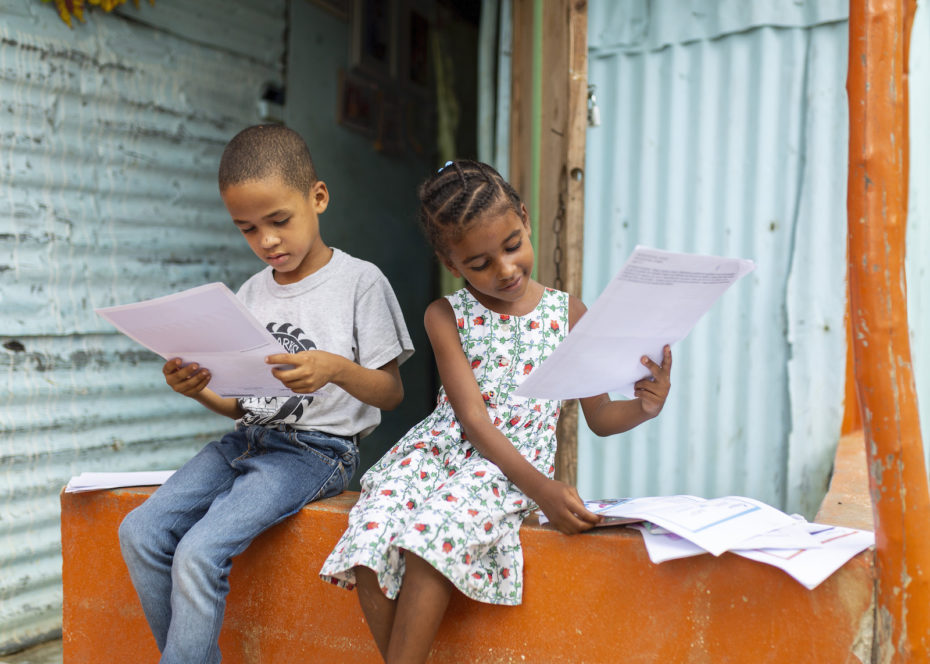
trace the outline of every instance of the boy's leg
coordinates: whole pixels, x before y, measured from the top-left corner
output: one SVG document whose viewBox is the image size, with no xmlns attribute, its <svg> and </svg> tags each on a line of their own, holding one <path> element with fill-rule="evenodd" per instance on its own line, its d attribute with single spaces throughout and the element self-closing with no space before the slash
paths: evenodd
<svg viewBox="0 0 930 664">
<path fill-rule="evenodd" d="M 385 660 L 387 664 L 401 663 L 412 664 L 426 661 L 451 596 L 453 585 L 429 563 L 408 551 L 404 551 L 405 570 L 403 583 L 398 598 L 388 650 Z"/>
<path fill-rule="evenodd" d="M 369 628 L 375 640 L 383 659 L 387 659 L 387 652 L 394 620 L 396 605 L 396 600 L 388 599 L 381 590 L 376 573 L 368 567 L 358 566 L 354 568 L 359 602 Z"/>
<path fill-rule="evenodd" d="M 176 472 L 141 505 L 126 516 L 119 527 L 119 539 L 123 557 L 159 650 L 164 649 L 171 617 L 170 601 L 171 589 L 171 566 L 177 544 L 193 524 L 203 516 L 216 496 L 228 490 L 236 473 L 230 462 L 245 451 L 245 439 L 237 433 L 232 433 L 207 445 Z"/>
<path fill-rule="evenodd" d="M 217 643 L 224 615 L 231 559 L 244 550 L 257 535 L 300 509 L 309 501 L 342 491 L 357 462 L 357 451 L 353 443 L 314 433 L 296 435 L 251 426 L 244 432 L 250 438 L 252 453 L 232 463 L 239 474 L 228 491 L 218 496 L 200 520 L 193 525 L 177 546 L 172 569 L 171 622 L 162 659 L 162 664 L 177 663 L 187 664 L 220 662 L 220 651 Z M 348 456 L 354 458 L 350 468 L 345 467 Z"/>
</svg>

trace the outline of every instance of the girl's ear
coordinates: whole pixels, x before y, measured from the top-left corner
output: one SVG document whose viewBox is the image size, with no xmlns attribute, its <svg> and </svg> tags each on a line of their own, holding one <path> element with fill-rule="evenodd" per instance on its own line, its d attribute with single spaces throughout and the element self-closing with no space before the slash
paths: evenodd
<svg viewBox="0 0 930 664">
<path fill-rule="evenodd" d="M 520 214 L 522 222 L 526 231 L 528 235 L 531 235 L 532 229 L 530 222 L 528 211 L 524 203 L 521 202 L 520 207 Z"/>
<path fill-rule="evenodd" d="M 458 278 L 462 278 L 460 271 L 456 269 L 449 259 L 441 254 L 437 253 L 437 258 L 441 261 L 444 266 L 454 277 Z"/>
</svg>

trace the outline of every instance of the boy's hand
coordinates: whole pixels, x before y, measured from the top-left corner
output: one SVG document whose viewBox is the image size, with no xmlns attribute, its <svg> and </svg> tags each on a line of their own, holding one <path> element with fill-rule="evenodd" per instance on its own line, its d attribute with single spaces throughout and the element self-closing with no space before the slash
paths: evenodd
<svg viewBox="0 0 930 664">
<path fill-rule="evenodd" d="M 576 489 L 565 483 L 555 480 L 547 480 L 542 488 L 534 498 L 537 503 L 554 527 L 564 534 L 575 534 L 588 530 L 596 525 L 601 521 L 601 517 L 586 509 Z"/>
<path fill-rule="evenodd" d="M 267 364 L 290 365 L 272 368 L 272 374 L 288 388 L 297 393 L 305 394 L 315 392 L 335 379 L 346 360 L 342 357 L 325 351 L 317 350 L 313 350 L 290 354 L 277 354 L 266 357 Z"/>
<path fill-rule="evenodd" d="M 162 370 L 167 383 L 174 391 L 192 398 L 206 388 L 211 378 L 209 371 L 195 363 L 183 366 L 181 358 L 173 358 L 165 363 Z"/>
<path fill-rule="evenodd" d="M 648 357 L 644 356 L 641 361 L 649 370 L 653 376 L 638 381 L 634 386 L 634 395 L 641 399 L 641 408 L 648 417 L 655 417 L 662 410 L 670 389 L 670 376 L 672 361 L 670 346 L 666 345 L 664 349 L 662 366 L 658 365 Z"/>
</svg>

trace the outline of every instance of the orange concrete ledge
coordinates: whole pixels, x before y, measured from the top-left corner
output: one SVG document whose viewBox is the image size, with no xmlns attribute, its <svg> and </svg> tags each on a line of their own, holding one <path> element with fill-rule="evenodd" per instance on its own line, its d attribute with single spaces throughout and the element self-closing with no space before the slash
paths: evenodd
<svg viewBox="0 0 930 664">
<path fill-rule="evenodd" d="M 779 570 L 729 554 L 714 558 L 709 555 L 655 565 L 649 561 L 639 534 L 624 528 L 605 528 L 572 538 L 528 522 L 521 530 L 526 563 L 524 603 L 518 607 L 488 606 L 454 596 L 431 656 L 431 662 L 630 663 L 728 662 L 853 663 L 869 660 L 872 618 L 872 552 L 863 552 L 811 592 Z M 222 661 L 233 664 L 360 663 L 380 661 L 354 594 L 320 581 L 316 573 L 347 524 L 347 513 L 358 494 L 349 493 L 308 506 L 293 518 L 264 533 L 234 562 L 227 616 L 221 637 Z M 63 646 L 65 664 L 156 663 L 158 654 L 118 551 L 117 528 L 123 516 L 151 493 L 149 488 L 61 495 L 64 598 Z M 851 502 L 834 523 L 842 526 L 861 516 Z"/>
</svg>

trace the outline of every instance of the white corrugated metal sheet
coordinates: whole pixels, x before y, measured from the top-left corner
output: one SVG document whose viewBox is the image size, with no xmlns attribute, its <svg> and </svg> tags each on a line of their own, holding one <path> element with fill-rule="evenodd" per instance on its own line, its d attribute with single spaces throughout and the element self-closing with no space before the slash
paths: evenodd
<svg viewBox="0 0 930 664">
<path fill-rule="evenodd" d="M 660 418 L 619 437 L 598 440 L 582 424 L 579 439 L 579 488 L 586 497 L 688 493 L 706 496 L 741 494 L 811 515 L 825 491 L 841 420 L 844 377 L 846 117 L 845 77 L 847 44 L 846 5 L 841 2 L 647 1 L 618 3 L 602 0 L 589 3 L 589 82 L 596 85 L 602 125 L 587 131 L 584 300 L 591 303 L 638 243 L 666 249 L 752 258 L 758 269 L 729 291 L 675 352 L 672 394 Z"/>
<path fill-rule="evenodd" d="M 229 426 L 189 400 L 175 397 L 162 384 L 159 360 L 113 330 L 94 314 L 92 308 L 152 297 L 215 279 L 236 285 L 257 267 L 248 247 L 230 230 L 216 191 L 216 164 L 224 143 L 236 130 L 258 120 L 257 102 L 266 81 L 281 81 L 285 38 L 285 0 L 202 1 L 164 0 L 121 9 L 122 16 L 89 9 L 86 23 L 69 30 L 56 16 L 53 3 L 0 0 L 0 345 L 0 360 L 6 383 L 0 407 L 0 652 L 12 650 L 60 631 L 61 590 L 58 493 L 70 476 L 85 470 L 174 468 L 203 442 Z"/>
<path fill-rule="evenodd" d="M 930 261 L 930 123 L 926 122 L 927 110 L 930 106 L 930 9 L 926 0 L 919 0 L 911 37 L 909 88 L 910 120 L 910 172 L 907 241 L 908 251 L 906 265 L 908 292 L 908 314 L 911 331 L 911 353 L 915 373 L 926 464 L 930 475 L 930 377 Z"/>
</svg>

